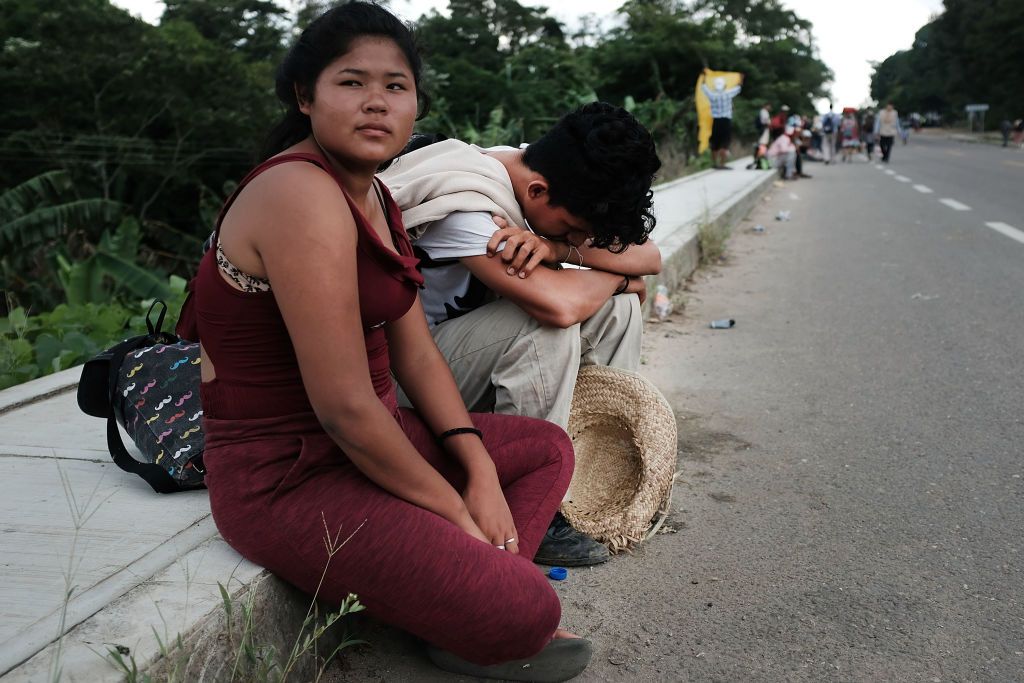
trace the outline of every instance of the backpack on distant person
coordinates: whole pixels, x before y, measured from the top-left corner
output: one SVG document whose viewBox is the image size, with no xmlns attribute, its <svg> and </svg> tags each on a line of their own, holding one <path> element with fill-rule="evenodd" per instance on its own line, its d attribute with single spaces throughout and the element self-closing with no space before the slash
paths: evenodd
<svg viewBox="0 0 1024 683">
<path fill-rule="evenodd" d="M 755 115 L 754 124 L 755 131 L 760 134 L 764 131 L 765 125 L 761 119 L 760 111 Z"/>
<path fill-rule="evenodd" d="M 199 343 L 187 341 L 161 330 L 167 308 L 163 301 L 153 302 L 146 316 L 147 334 L 130 338 L 99 354 L 84 365 L 77 395 L 79 407 L 86 414 L 107 419 L 107 446 L 114 463 L 123 470 L 139 475 L 159 494 L 203 488 L 205 469 L 203 462 L 204 437 L 201 425 L 202 411 L 199 390 L 201 380 Z M 143 460 L 135 459 L 124 446 L 118 427 L 120 423 L 140 451 Z M 155 324 L 151 320 L 152 313 L 159 305 L 162 309 Z"/>
<path fill-rule="evenodd" d="M 823 133 L 827 134 L 831 134 L 835 132 L 835 126 L 834 115 L 830 112 L 823 117 L 822 124 L 822 129 Z"/>
<path fill-rule="evenodd" d="M 844 118 L 841 125 L 841 131 L 844 138 L 849 139 L 853 139 L 856 135 L 856 121 L 852 118 Z"/>
</svg>

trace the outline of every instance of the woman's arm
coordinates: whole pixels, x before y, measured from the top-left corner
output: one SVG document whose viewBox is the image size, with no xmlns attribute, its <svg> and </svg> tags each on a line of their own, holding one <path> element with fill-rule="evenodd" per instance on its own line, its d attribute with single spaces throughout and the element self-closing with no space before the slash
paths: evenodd
<svg viewBox="0 0 1024 683">
<path fill-rule="evenodd" d="M 386 329 L 393 373 L 413 405 L 434 434 L 441 434 L 451 429 L 473 425 L 446 360 L 437 347 L 430 333 L 420 301 L 418 296 L 416 302 L 402 318 L 388 325 Z M 457 458 L 469 475 L 493 473 L 493 463 L 479 439 L 471 434 L 450 437 L 445 443 L 447 450 Z"/>
<path fill-rule="evenodd" d="M 251 226 L 254 246 L 264 266 L 293 345 L 306 391 L 320 423 L 357 467 L 374 482 L 395 495 L 439 515 L 486 542 L 457 491 L 421 457 L 375 394 L 369 374 L 360 313 L 356 264 L 357 233 L 352 213 L 331 177 L 308 164 L 286 164 L 274 168 L 257 177 L 232 209 L 238 211 Z"/>
<path fill-rule="evenodd" d="M 427 326 L 419 297 L 402 318 L 388 325 L 386 329 L 393 372 L 414 407 L 434 434 L 442 434 L 451 429 L 474 426 L 472 422 L 446 360 L 437 348 Z M 494 463 L 479 437 L 471 433 L 451 436 L 444 440 L 442 447 L 461 464 L 467 475 L 467 485 L 461 495 L 473 519 L 490 542 L 495 545 L 503 545 L 509 552 L 518 553 L 518 534 L 498 479 Z"/>
</svg>

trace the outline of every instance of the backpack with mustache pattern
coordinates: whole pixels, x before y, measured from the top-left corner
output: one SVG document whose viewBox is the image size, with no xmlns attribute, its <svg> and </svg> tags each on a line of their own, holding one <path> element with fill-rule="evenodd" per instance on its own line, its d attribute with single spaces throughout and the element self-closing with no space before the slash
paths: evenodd
<svg viewBox="0 0 1024 683">
<path fill-rule="evenodd" d="M 187 341 L 161 330 L 167 308 L 163 301 L 155 301 L 146 316 L 148 333 L 128 339 L 99 354 L 84 365 L 77 396 L 79 406 L 86 414 L 107 419 L 107 446 L 113 460 L 122 470 L 139 475 L 159 494 L 203 488 L 205 470 L 202 459 L 204 439 L 201 423 L 202 411 L 199 394 L 200 376 L 200 352 L 198 343 Z M 118 426 L 125 430 L 138 449 L 139 457 L 133 457 L 124 444 Z M 155 324 L 150 319 L 156 306 L 163 307 Z"/>
</svg>

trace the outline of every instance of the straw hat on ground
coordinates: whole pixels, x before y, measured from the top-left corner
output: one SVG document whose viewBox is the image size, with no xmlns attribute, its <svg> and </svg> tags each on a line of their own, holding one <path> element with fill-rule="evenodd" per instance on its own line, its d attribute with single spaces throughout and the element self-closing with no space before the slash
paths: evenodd
<svg viewBox="0 0 1024 683">
<path fill-rule="evenodd" d="M 645 539 L 654 524 L 659 527 L 668 511 L 676 466 L 677 430 L 675 418 L 669 404 L 653 384 L 637 374 L 604 366 L 588 365 L 580 368 L 571 408 L 567 431 L 574 444 L 576 465 L 570 489 L 570 500 L 563 503 L 562 512 L 573 527 L 608 545 L 613 553 L 628 549 Z"/>
</svg>

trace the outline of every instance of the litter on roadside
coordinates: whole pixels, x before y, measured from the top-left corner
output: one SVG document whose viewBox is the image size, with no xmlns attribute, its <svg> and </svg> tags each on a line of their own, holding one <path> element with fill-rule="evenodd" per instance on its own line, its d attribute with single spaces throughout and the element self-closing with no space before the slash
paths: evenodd
<svg viewBox="0 0 1024 683">
<path fill-rule="evenodd" d="M 757 234 L 764 234 L 766 231 L 766 227 L 760 224 L 756 224 L 752 229 L 752 233 L 753 232 Z"/>
<path fill-rule="evenodd" d="M 658 285 L 656 289 L 656 293 L 653 304 L 654 310 L 659 320 L 664 321 L 670 314 L 672 310 L 672 304 L 668 296 L 668 290 L 666 286 L 662 285 Z"/>
<path fill-rule="evenodd" d="M 787 210 L 780 211 L 775 215 L 775 220 L 780 221 L 789 221 L 791 216 L 791 212 Z"/>
<path fill-rule="evenodd" d="M 718 319 L 720 320 L 715 320 L 710 323 L 710 328 L 715 329 L 728 329 L 733 327 L 737 322 L 733 319 Z"/>
<path fill-rule="evenodd" d="M 567 579 L 567 569 L 562 567 L 552 567 L 548 573 L 549 578 L 556 581 L 561 581 Z"/>
</svg>

